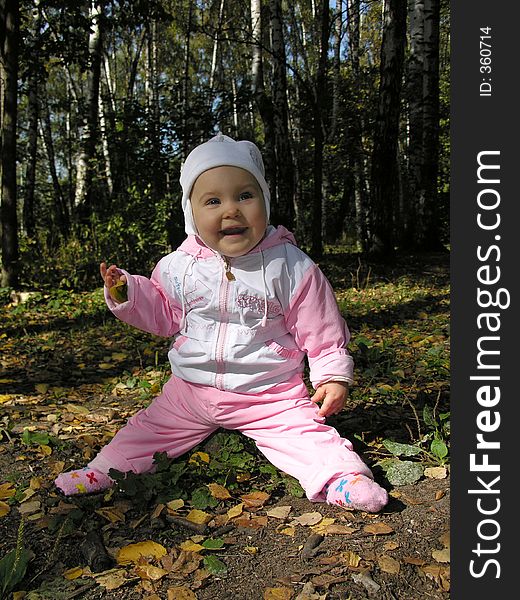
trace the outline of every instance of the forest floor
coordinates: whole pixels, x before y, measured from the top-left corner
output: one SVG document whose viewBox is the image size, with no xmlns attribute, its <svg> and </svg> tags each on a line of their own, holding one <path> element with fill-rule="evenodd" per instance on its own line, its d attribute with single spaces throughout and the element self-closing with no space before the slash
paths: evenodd
<svg viewBox="0 0 520 600">
<path fill-rule="evenodd" d="M 450 590 L 449 363 L 449 255 L 443 254 L 400 257 L 390 263 L 369 263 L 352 255 L 331 252 L 319 263 L 336 289 L 338 301 L 352 332 L 351 350 L 356 363 L 356 380 L 346 409 L 328 422 L 349 438 L 391 496 L 390 502 L 379 515 L 353 512 L 306 500 L 298 483 L 270 466 L 249 441 L 236 433 L 220 431 L 188 455 L 171 462 L 158 455 L 157 473 L 124 479 L 116 492 L 65 498 L 52 485 L 57 473 L 86 464 L 135 411 L 149 404 L 168 377 L 167 340 L 143 334 L 117 321 L 105 308 L 100 289 L 79 294 L 62 290 L 33 293 L 24 303 L 2 302 L 0 312 L 0 598 L 33 600 L 100 599 L 184 600 L 189 599 L 281 600 L 448 599 Z"/>
</svg>

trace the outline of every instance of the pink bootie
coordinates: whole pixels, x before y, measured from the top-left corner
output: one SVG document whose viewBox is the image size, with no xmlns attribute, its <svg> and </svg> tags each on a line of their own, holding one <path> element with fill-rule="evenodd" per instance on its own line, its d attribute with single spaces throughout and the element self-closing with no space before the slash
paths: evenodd
<svg viewBox="0 0 520 600">
<path fill-rule="evenodd" d="M 326 502 L 329 504 L 334 504 L 348 509 L 361 510 L 366 512 L 375 513 L 380 511 L 388 502 L 388 493 L 374 481 L 365 475 L 360 474 L 358 475 L 347 475 L 331 481 L 324 489 L 326 493 Z"/>
<path fill-rule="evenodd" d="M 55 485 L 67 496 L 79 494 L 84 494 L 100 492 L 113 486 L 113 480 L 105 474 L 98 471 L 87 466 L 83 469 L 70 471 L 65 473 L 61 473 L 54 481 Z"/>
</svg>

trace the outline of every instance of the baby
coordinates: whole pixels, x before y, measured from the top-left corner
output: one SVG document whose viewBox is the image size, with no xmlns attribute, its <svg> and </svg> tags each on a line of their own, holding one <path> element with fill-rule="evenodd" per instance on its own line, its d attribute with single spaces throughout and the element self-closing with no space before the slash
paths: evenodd
<svg viewBox="0 0 520 600">
<path fill-rule="evenodd" d="M 297 247 L 293 236 L 286 228 L 269 226 L 270 195 L 259 149 L 250 141 L 237 141 L 220 134 L 195 148 L 187 157 L 180 175 L 187 238 L 176 251 L 162 258 L 149 279 L 101 263 L 107 305 L 117 318 L 152 334 L 174 338 L 168 354 L 173 374 L 149 407 L 137 413 L 85 468 L 60 474 L 54 483 L 67 495 L 102 491 L 114 484 L 108 473 L 111 468 L 123 472 L 146 473 L 153 469 L 153 454 L 164 451 L 172 459 L 187 452 L 220 427 L 238 431 L 253 439 L 261 452 L 279 469 L 297 478 L 310 500 L 371 512 L 379 512 L 388 502 L 388 493 L 373 480 L 373 474 L 346 439 L 325 423 L 327 417 L 343 410 L 353 374 L 353 361 L 346 348 L 350 336 L 328 281 L 313 261 Z M 311 399 L 303 378 L 304 356 L 308 361 L 314 394 Z"/>
</svg>

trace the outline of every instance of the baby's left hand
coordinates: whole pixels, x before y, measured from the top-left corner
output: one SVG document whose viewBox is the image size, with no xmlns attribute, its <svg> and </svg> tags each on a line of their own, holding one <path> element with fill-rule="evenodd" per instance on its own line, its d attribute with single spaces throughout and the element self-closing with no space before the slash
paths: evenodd
<svg viewBox="0 0 520 600">
<path fill-rule="evenodd" d="M 326 417 L 341 412 L 348 397 L 349 391 L 348 383 L 344 382 L 337 382 L 333 381 L 320 385 L 311 399 L 313 402 L 323 402 L 318 414 L 320 416 L 324 416 Z"/>
</svg>

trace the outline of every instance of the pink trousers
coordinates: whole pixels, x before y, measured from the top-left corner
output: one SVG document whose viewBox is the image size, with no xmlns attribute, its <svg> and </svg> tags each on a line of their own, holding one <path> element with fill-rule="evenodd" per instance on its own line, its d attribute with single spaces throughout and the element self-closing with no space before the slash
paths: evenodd
<svg viewBox="0 0 520 600">
<path fill-rule="evenodd" d="M 144 473 L 153 470 L 153 453 L 164 452 L 172 458 L 180 456 L 191 449 L 220 427 L 241 432 L 254 440 L 258 448 L 274 466 L 298 480 L 311 501 L 324 501 L 323 488 L 330 481 L 347 474 L 364 474 L 372 478 L 371 470 L 353 450 L 351 442 L 341 437 L 335 429 L 325 424 L 325 418 L 318 416 L 318 406 L 310 400 L 306 386 L 299 376 L 259 394 L 234 393 L 188 382 L 172 376 L 163 388 L 162 392 L 149 407 L 135 414 L 88 466 L 105 473 L 111 468 L 124 472 Z"/>
</svg>

